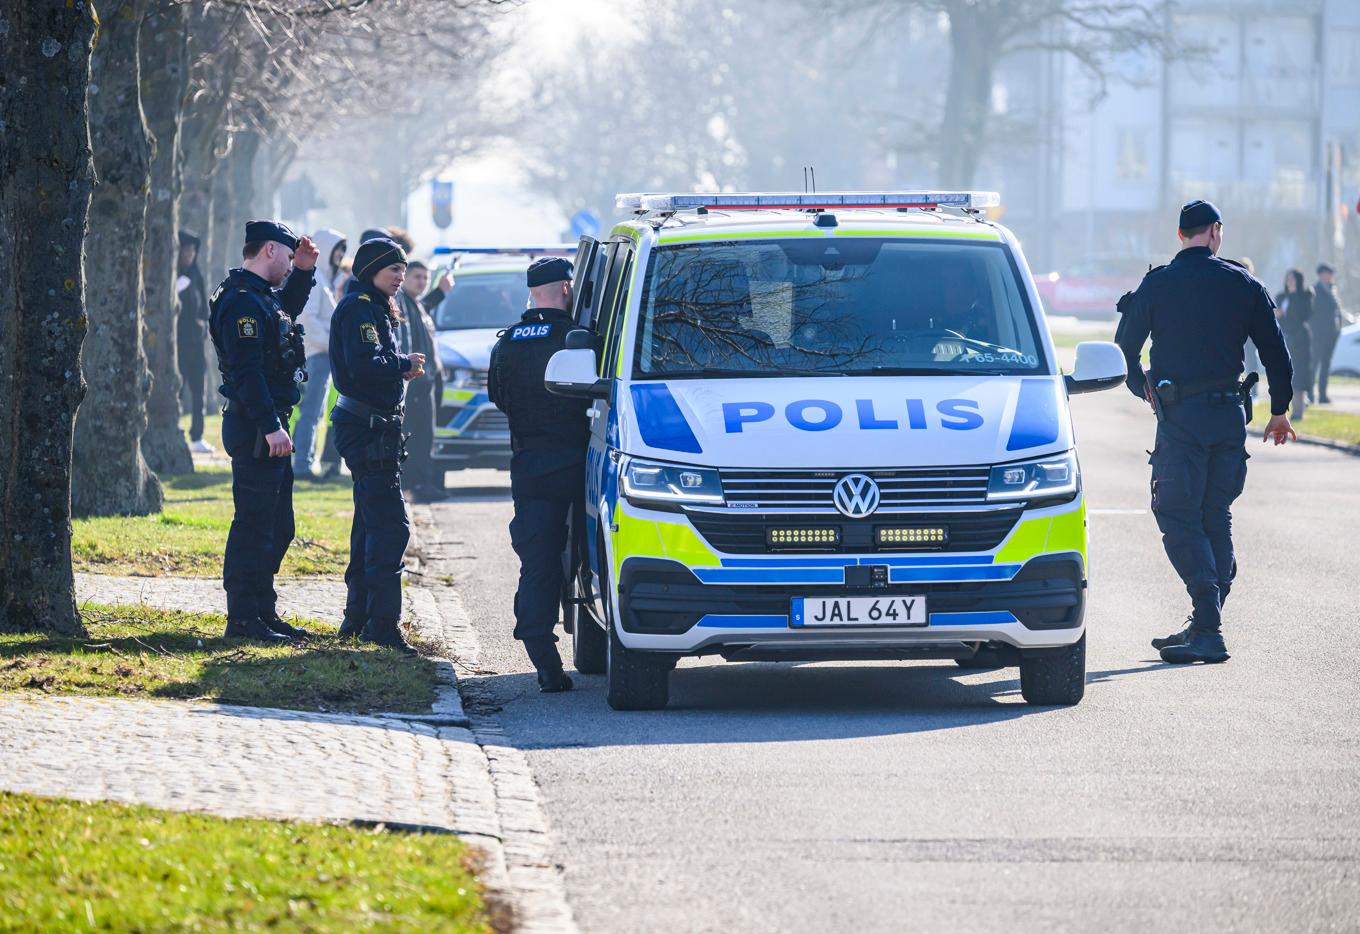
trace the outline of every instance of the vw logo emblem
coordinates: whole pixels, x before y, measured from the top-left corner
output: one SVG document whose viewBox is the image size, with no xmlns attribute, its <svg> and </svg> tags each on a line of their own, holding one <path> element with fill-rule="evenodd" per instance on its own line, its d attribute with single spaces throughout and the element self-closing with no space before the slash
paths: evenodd
<svg viewBox="0 0 1360 934">
<path fill-rule="evenodd" d="M 880 503 L 880 490 L 875 481 L 867 475 L 857 473 L 844 476 L 836 484 L 833 491 L 833 501 L 837 510 L 845 516 L 855 519 L 866 517 L 875 511 Z"/>
</svg>

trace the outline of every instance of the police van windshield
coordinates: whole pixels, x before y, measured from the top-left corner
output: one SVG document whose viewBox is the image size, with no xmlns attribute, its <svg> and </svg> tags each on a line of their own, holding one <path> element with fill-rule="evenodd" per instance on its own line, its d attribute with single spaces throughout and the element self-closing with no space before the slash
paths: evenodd
<svg viewBox="0 0 1360 934">
<path fill-rule="evenodd" d="M 501 273 L 463 274 L 454 273 L 455 286 L 435 311 L 436 330 L 486 328 L 503 328 L 518 321 L 526 308 L 528 295 L 523 271 Z"/>
<path fill-rule="evenodd" d="M 837 237 L 716 242 L 658 248 L 653 255 L 642 296 L 635 369 L 636 378 L 770 377 L 816 375 L 943 375 L 1030 374 L 1048 372 L 1035 325 L 1014 261 L 1000 243 L 958 242 Z"/>
</svg>

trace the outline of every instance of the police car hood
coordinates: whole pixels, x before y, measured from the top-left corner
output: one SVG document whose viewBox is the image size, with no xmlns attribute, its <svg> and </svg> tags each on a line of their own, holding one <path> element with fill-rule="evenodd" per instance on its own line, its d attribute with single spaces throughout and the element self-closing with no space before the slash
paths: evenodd
<svg viewBox="0 0 1360 934">
<path fill-rule="evenodd" d="M 617 425 L 619 446 L 626 452 L 668 461 L 721 467 L 780 468 L 877 468 L 993 464 L 1065 451 L 1072 446 L 1072 426 L 1061 376 L 1009 377 L 990 376 L 890 377 L 873 377 L 677 380 L 629 384 Z"/>
<path fill-rule="evenodd" d="M 498 329 L 490 328 L 439 331 L 437 335 L 442 364 L 450 368 L 488 369 L 491 351 L 497 339 Z"/>
</svg>

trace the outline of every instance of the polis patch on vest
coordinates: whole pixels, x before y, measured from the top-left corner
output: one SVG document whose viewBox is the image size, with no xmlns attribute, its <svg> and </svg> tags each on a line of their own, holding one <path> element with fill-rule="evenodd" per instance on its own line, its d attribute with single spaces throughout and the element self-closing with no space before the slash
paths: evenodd
<svg viewBox="0 0 1360 934">
<path fill-rule="evenodd" d="M 510 340 L 536 339 L 546 337 L 551 333 L 552 324 L 547 323 L 534 324 L 518 325 L 511 329 Z"/>
<path fill-rule="evenodd" d="M 877 411 L 874 399 L 856 399 L 854 418 L 859 430 L 928 429 L 928 423 L 924 399 L 906 399 L 901 409 L 886 406 Z M 840 426 L 846 414 L 840 405 L 830 400 L 809 399 L 790 402 L 784 409 L 784 417 L 790 426 L 803 431 L 824 431 Z M 981 427 L 984 422 L 977 401 L 966 399 L 943 399 L 934 405 L 940 427 L 955 430 L 971 430 Z M 745 425 L 767 421 L 775 415 L 775 406 L 763 401 L 722 403 L 725 433 L 741 433 Z"/>
<path fill-rule="evenodd" d="M 258 323 L 253 317 L 242 317 L 237 320 L 238 332 L 238 337 L 243 338 L 256 338 L 258 335 Z"/>
</svg>

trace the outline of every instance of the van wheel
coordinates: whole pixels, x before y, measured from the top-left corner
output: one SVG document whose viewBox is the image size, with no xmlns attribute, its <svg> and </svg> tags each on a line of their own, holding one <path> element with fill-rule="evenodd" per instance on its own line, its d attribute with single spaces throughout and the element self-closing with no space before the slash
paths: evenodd
<svg viewBox="0 0 1360 934">
<path fill-rule="evenodd" d="M 573 602 L 568 611 L 572 624 L 572 659 L 575 670 L 583 674 L 597 675 L 605 673 L 607 661 L 607 644 L 605 632 L 584 609 L 580 604 Z"/>
<path fill-rule="evenodd" d="M 601 580 L 604 597 L 604 604 L 607 621 L 606 649 L 607 683 L 606 699 L 610 707 L 616 710 L 655 710 L 664 708 L 668 702 L 670 669 L 672 665 L 669 657 L 634 651 L 623 646 L 618 637 L 610 597 L 611 585 L 607 570 Z"/>
<path fill-rule="evenodd" d="M 1076 643 L 1057 652 L 1031 656 L 1022 654 L 1019 665 L 1022 697 L 1030 705 L 1074 705 L 1080 702 L 1084 695 L 1086 666 L 1085 653 L 1086 642 L 1084 633 Z"/>
</svg>

